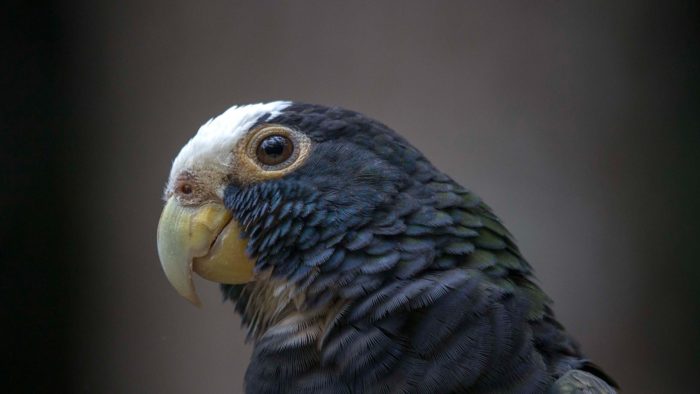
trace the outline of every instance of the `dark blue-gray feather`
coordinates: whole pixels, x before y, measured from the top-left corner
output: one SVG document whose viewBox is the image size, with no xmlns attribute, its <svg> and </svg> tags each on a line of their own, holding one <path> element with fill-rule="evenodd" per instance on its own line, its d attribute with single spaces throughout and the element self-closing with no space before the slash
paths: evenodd
<svg viewBox="0 0 700 394">
<path fill-rule="evenodd" d="M 225 203 L 241 224 L 248 243 L 247 253 L 257 260 L 256 271 L 271 270 L 275 282 L 223 287 L 225 297 L 234 300 L 256 344 L 246 378 L 246 391 L 252 393 L 368 392 L 445 393 L 472 392 L 578 392 L 581 387 L 604 393 L 606 376 L 589 363 L 552 313 L 549 299 L 533 281 L 531 267 L 522 257 L 510 233 L 482 200 L 433 167 L 416 149 L 389 128 L 354 111 L 295 103 L 275 117 L 268 116 L 258 121 L 282 124 L 306 134 L 314 146 L 305 164 L 283 178 L 247 185 L 232 184 L 225 190 Z"/>
</svg>

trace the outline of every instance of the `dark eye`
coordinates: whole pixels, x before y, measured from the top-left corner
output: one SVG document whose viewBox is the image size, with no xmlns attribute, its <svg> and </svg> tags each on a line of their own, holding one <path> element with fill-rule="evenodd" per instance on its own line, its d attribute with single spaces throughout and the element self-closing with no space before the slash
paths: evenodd
<svg viewBox="0 0 700 394">
<path fill-rule="evenodd" d="M 273 166 L 284 162 L 291 156 L 294 150 L 292 141 L 286 137 L 281 135 L 270 135 L 261 140 L 256 150 L 256 158 L 263 164 Z"/>
</svg>

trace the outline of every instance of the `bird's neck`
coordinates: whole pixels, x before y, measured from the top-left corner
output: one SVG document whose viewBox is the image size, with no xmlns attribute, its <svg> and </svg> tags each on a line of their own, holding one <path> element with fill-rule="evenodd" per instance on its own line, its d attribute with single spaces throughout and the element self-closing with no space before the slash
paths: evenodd
<svg viewBox="0 0 700 394">
<path fill-rule="evenodd" d="M 313 307 L 308 304 L 304 293 L 298 291 L 296 287 L 285 281 L 268 278 L 246 285 L 237 301 L 237 311 L 241 314 L 243 322 L 248 330 L 248 339 L 253 341 L 257 348 L 272 340 L 279 341 L 286 339 L 292 340 L 295 335 L 303 336 L 308 341 L 317 341 L 330 326 L 334 318 L 342 309 L 347 302 L 339 301 L 332 301 Z"/>
<path fill-rule="evenodd" d="M 330 301 L 316 307 L 310 307 L 303 295 L 295 293 L 295 288 L 284 286 L 283 282 L 263 281 L 245 286 L 237 303 L 237 309 L 242 316 L 244 325 L 248 327 L 248 337 L 253 343 L 254 348 L 250 363 L 246 373 L 246 392 L 263 393 L 297 392 L 300 383 L 296 379 L 301 374 L 315 374 L 321 376 L 330 376 L 322 367 L 321 350 L 327 343 L 328 334 L 332 332 L 342 317 L 347 308 L 347 301 Z"/>
</svg>

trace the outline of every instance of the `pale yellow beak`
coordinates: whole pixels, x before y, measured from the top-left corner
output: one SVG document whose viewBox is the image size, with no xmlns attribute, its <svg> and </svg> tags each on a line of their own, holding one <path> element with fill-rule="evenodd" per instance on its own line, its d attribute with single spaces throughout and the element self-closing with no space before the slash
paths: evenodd
<svg viewBox="0 0 700 394">
<path fill-rule="evenodd" d="M 202 305 L 193 285 L 192 272 L 195 272 L 205 279 L 226 284 L 241 284 L 252 280 L 254 263 L 245 253 L 246 241 L 240 238 L 240 231 L 237 223 L 228 210 L 220 203 L 211 202 L 200 206 L 183 206 L 172 196 L 167 202 L 161 214 L 157 232 L 158 253 L 165 274 L 172 286 L 185 298 L 197 306 Z"/>
</svg>

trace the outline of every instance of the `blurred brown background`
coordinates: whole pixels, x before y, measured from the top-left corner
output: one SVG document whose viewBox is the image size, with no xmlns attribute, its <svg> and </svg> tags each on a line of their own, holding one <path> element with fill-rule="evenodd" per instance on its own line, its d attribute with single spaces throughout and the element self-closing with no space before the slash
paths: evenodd
<svg viewBox="0 0 700 394">
<path fill-rule="evenodd" d="M 222 304 L 216 284 L 197 282 L 205 307 L 199 311 L 177 296 L 161 272 L 155 249 L 156 226 L 162 204 L 160 198 L 172 158 L 203 122 L 234 104 L 286 99 L 348 107 L 375 117 L 402 133 L 443 170 L 482 196 L 508 224 L 555 304 L 556 314 L 581 343 L 587 354 L 617 379 L 627 393 L 694 392 L 700 363 L 700 266 L 698 240 L 699 107 L 697 5 L 669 2 L 659 5 L 636 1 L 417 2 L 261 1 L 240 2 L 132 1 L 115 2 L 18 2 L 4 13 L 3 109 L 2 152 L 2 323 L 9 331 L 2 343 L 4 382 L 16 392 L 161 393 L 239 393 L 250 352 L 231 304 Z"/>
</svg>

